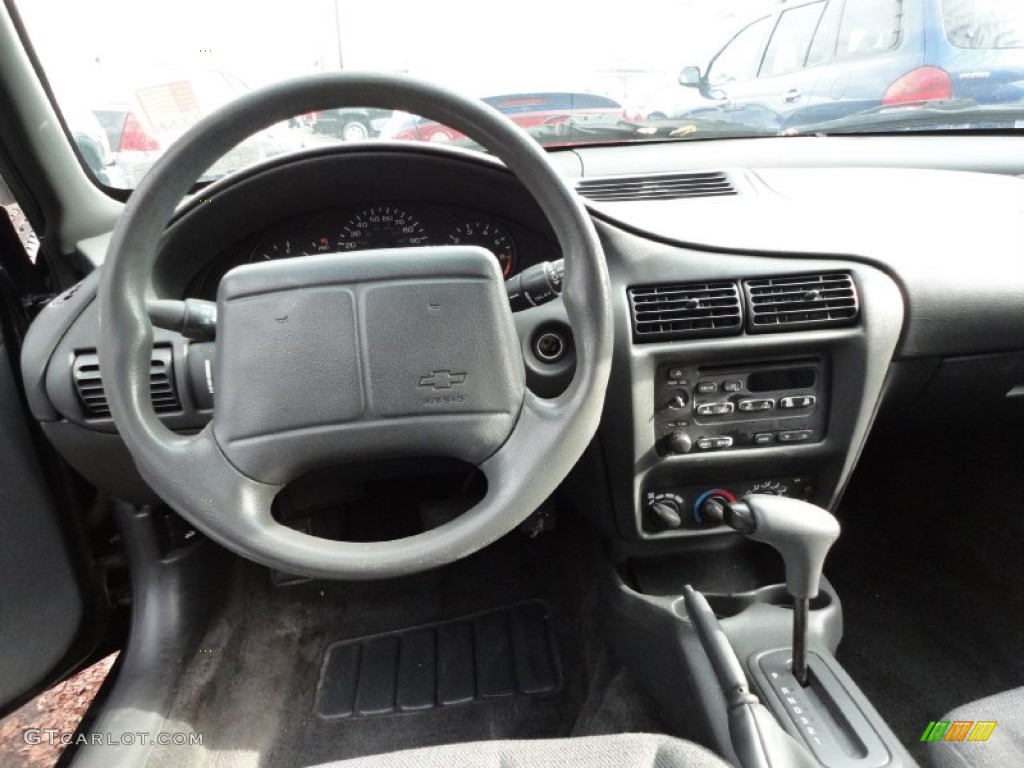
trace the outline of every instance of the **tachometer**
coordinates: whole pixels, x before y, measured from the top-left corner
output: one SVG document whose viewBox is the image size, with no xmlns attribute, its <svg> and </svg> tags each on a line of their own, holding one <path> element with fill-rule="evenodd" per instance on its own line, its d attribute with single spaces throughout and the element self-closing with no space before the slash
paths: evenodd
<svg viewBox="0 0 1024 768">
<path fill-rule="evenodd" d="M 383 205 L 371 207 L 359 212 L 347 221 L 343 226 L 337 242 L 337 250 L 345 251 L 427 245 L 429 241 L 427 232 L 417 219 L 400 207 Z"/>
<path fill-rule="evenodd" d="M 515 260 L 515 246 L 513 238 L 506 229 L 492 222 L 480 220 L 472 220 L 461 223 L 448 235 L 448 243 L 455 244 L 480 246 L 492 252 L 498 260 L 504 276 L 508 277 L 513 269 Z"/>
</svg>

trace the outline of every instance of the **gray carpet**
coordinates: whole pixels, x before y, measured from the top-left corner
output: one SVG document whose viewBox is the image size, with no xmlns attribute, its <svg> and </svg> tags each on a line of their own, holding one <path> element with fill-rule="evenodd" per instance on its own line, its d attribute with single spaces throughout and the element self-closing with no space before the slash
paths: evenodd
<svg viewBox="0 0 1024 768">
<path fill-rule="evenodd" d="M 344 584 L 316 582 L 275 589 L 265 569 L 239 562 L 228 608 L 209 633 L 182 681 L 168 730 L 203 733 L 203 747 L 157 747 L 148 763 L 155 768 L 186 767 L 300 766 L 427 745 L 495 739 L 546 738 L 626 732 L 657 732 L 665 730 L 655 705 L 613 659 L 598 626 L 590 545 L 581 532 L 562 529 L 531 540 L 517 531 L 479 554 L 438 571 L 389 582 Z M 313 712 L 324 652 L 331 644 L 460 618 L 537 598 L 550 608 L 550 622 L 560 662 L 562 685 L 551 693 L 499 696 L 415 712 L 326 719 Z"/>
<path fill-rule="evenodd" d="M 879 435 L 873 438 L 839 512 L 844 530 L 824 569 L 843 600 L 845 633 L 837 656 L 913 755 L 927 766 L 932 745 L 919 742 L 926 725 L 962 704 L 1024 684 L 1024 579 L 1021 572 L 1024 555 L 1024 441 L 1018 429 L 1008 429 L 1001 435 L 972 435 L 969 444 L 955 431 L 947 435 Z"/>
</svg>

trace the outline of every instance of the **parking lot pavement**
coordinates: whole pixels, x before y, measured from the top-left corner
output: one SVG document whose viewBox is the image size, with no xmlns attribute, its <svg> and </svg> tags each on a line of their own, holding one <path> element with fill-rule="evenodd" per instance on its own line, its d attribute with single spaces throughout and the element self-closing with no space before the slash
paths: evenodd
<svg viewBox="0 0 1024 768">
<path fill-rule="evenodd" d="M 37 737 L 37 731 L 53 730 L 71 737 L 106 677 L 117 657 L 116 652 L 68 679 L 52 687 L 0 721 L 0 764 L 5 768 L 53 768 L 63 748 L 58 738 L 51 744 L 49 739 Z"/>
</svg>

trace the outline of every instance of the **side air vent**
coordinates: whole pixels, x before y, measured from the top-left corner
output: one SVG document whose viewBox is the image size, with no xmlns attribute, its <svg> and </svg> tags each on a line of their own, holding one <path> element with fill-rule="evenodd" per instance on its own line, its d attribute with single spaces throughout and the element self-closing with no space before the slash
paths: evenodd
<svg viewBox="0 0 1024 768">
<path fill-rule="evenodd" d="M 738 287 L 735 282 L 717 282 L 636 287 L 628 290 L 633 317 L 634 341 L 645 342 L 730 335 L 740 334 L 742 327 L 742 314 Z"/>
<path fill-rule="evenodd" d="M 622 176 L 611 178 L 584 179 L 577 183 L 577 190 L 584 196 L 595 201 L 667 200 L 671 199 L 736 195 L 737 191 L 728 175 L 722 172 L 695 172 L 645 175 L 641 176 Z"/>
<path fill-rule="evenodd" d="M 100 376 L 98 357 L 95 353 L 82 353 L 76 357 L 72 367 L 74 385 L 86 416 L 92 418 L 110 417 L 110 409 Z M 150 374 L 150 391 L 154 410 L 158 413 L 176 412 L 181 408 L 173 372 L 173 351 L 166 347 L 156 347 L 153 352 Z"/>
<path fill-rule="evenodd" d="M 748 331 L 753 332 L 775 332 L 854 324 L 858 318 L 859 307 L 855 284 L 849 274 L 825 274 L 817 275 L 791 276 L 743 281 L 748 308 Z"/>
</svg>

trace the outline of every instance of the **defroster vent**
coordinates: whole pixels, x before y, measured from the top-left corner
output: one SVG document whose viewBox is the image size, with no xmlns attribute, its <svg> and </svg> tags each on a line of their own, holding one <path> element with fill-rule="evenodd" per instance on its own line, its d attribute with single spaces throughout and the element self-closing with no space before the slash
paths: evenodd
<svg viewBox="0 0 1024 768">
<path fill-rule="evenodd" d="M 850 274 L 838 273 L 745 280 L 744 286 L 748 307 L 748 331 L 753 332 L 775 332 L 854 324 L 860 314 L 856 287 Z"/>
<path fill-rule="evenodd" d="M 72 369 L 74 385 L 86 416 L 92 418 L 110 417 L 110 409 L 100 376 L 98 357 L 95 353 L 80 353 L 75 359 Z M 179 411 L 181 407 L 173 371 L 173 350 L 166 347 L 158 347 L 153 350 L 150 374 L 150 391 L 154 409 L 158 414 Z"/>
<path fill-rule="evenodd" d="M 739 334 L 742 329 L 742 313 L 738 287 L 735 282 L 714 282 L 635 287 L 628 290 L 633 317 L 634 341 L 645 342 L 731 335 Z"/>
<path fill-rule="evenodd" d="M 579 181 L 576 186 L 580 194 L 594 201 L 610 201 L 660 200 L 701 197 L 736 195 L 737 191 L 728 175 L 723 172 L 688 172 L 586 179 Z"/>
</svg>

